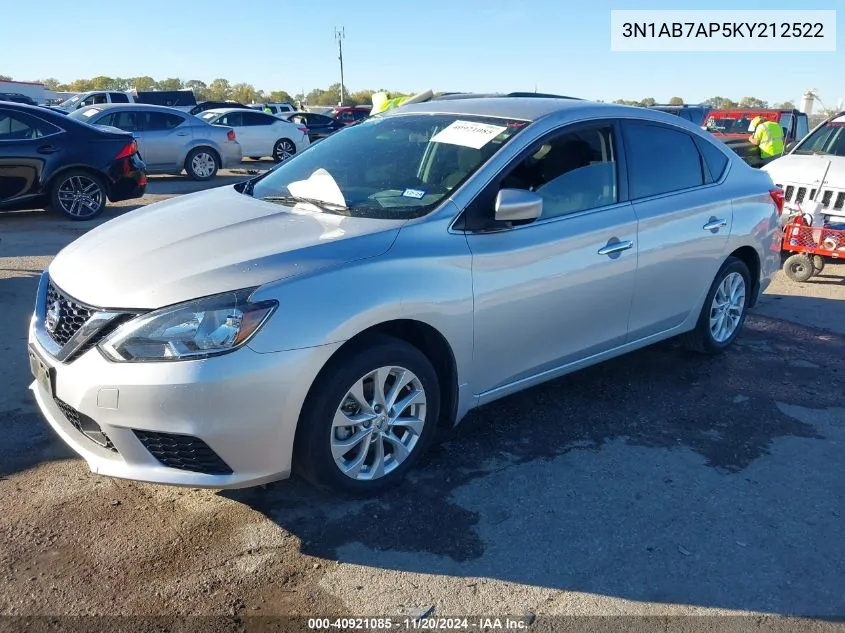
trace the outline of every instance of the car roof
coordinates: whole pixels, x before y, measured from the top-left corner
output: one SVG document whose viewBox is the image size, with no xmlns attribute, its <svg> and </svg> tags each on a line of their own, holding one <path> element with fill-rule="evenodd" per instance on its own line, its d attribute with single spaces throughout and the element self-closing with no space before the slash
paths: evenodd
<svg viewBox="0 0 845 633">
<path fill-rule="evenodd" d="M 565 98 L 533 97 L 504 97 L 485 97 L 437 100 L 404 105 L 397 109 L 389 110 L 384 114 L 423 113 L 457 114 L 528 120 L 533 121 L 548 115 L 561 112 L 581 113 L 586 111 L 605 110 L 608 117 L 619 111 L 630 112 L 634 107 Z M 636 109 L 647 112 L 644 108 Z"/>
<path fill-rule="evenodd" d="M 187 113 L 172 107 L 140 103 L 106 103 L 104 104 L 93 104 L 89 106 L 83 106 L 80 110 L 95 109 L 104 111 L 114 109 L 145 109 L 167 113 L 172 113 L 177 112 L 186 116 Z"/>
<path fill-rule="evenodd" d="M 245 108 L 229 107 L 227 108 L 214 108 L 206 110 L 202 112 L 197 115 L 198 116 L 206 115 L 210 113 L 217 114 L 227 114 L 233 112 L 242 112 Z M 256 109 L 252 108 L 250 109 L 256 112 Z"/>
</svg>

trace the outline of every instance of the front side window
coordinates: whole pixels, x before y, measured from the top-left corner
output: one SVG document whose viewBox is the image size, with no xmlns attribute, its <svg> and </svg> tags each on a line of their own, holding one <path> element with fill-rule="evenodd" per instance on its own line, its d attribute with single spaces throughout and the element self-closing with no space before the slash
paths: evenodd
<svg viewBox="0 0 845 633">
<path fill-rule="evenodd" d="M 360 217 L 403 219 L 424 216 L 468 178 L 525 126 L 528 122 L 488 117 L 435 114 L 409 114 L 372 118 L 348 129 L 342 134 L 330 136 L 257 180 L 243 191 L 256 197 L 288 204 L 311 199 L 319 210 Z"/>
<path fill-rule="evenodd" d="M 533 191 L 544 200 L 541 219 L 556 217 L 613 204 L 618 201 L 616 166 L 613 139 L 613 131 L 610 124 L 565 132 L 542 143 L 526 158 L 519 163 L 502 179 L 500 188 L 513 188 Z"/>
<path fill-rule="evenodd" d="M 129 98 L 125 93 L 117 92 L 111 92 L 110 95 L 112 103 L 129 103 Z"/>
<path fill-rule="evenodd" d="M 633 199 L 653 196 L 703 185 L 705 181 L 701 157 L 692 136 L 682 131 L 660 126 L 642 123 L 625 123 L 625 138 L 630 194 Z"/>
<path fill-rule="evenodd" d="M 806 114 L 799 114 L 797 118 L 796 135 L 796 139 L 800 140 L 804 138 L 809 132 L 809 127 L 808 118 Z"/>
<path fill-rule="evenodd" d="M 233 127 L 244 126 L 244 121 L 243 114 L 247 114 L 249 113 L 233 112 L 221 116 L 212 122 L 212 124 Z"/>
<path fill-rule="evenodd" d="M 803 141 L 796 148 L 793 153 L 796 154 L 815 154 L 839 156 L 845 156 L 845 116 L 840 116 L 826 123 L 814 131 Z"/>
</svg>

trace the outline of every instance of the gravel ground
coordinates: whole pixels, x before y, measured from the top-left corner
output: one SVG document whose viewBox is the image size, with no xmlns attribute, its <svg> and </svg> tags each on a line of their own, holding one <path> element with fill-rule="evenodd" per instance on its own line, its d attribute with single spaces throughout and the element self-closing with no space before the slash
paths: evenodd
<svg viewBox="0 0 845 633">
<path fill-rule="evenodd" d="M 497 402 L 474 412 L 424 460 L 407 484 L 373 501 L 330 498 L 294 479 L 251 490 L 223 492 L 160 487 L 94 476 L 55 436 L 38 414 L 27 388 L 26 327 L 38 275 L 58 250 L 89 228 L 35 211 L 0 216 L 0 301 L 8 328 L 0 330 L 0 500 L 0 615 L 124 615 L 351 615 L 456 614 L 532 616 L 557 615 L 630 615 L 753 614 L 827 617 L 845 614 L 845 530 L 843 526 L 845 415 L 842 400 L 845 348 L 845 266 L 829 266 L 824 275 L 800 285 L 779 277 L 751 318 L 736 347 L 715 360 L 689 355 L 670 341 Z M 204 187 L 181 178 L 159 176 L 144 199 L 108 208 L 103 220 L 143 204 Z M 244 177 L 228 174 L 213 183 L 228 184 Z"/>
</svg>

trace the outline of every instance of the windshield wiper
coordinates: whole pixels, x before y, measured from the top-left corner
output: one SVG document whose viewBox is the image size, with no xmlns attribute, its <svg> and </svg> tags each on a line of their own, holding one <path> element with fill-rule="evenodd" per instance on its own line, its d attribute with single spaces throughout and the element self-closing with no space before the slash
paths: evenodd
<svg viewBox="0 0 845 633">
<path fill-rule="evenodd" d="M 292 203 L 306 203 L 315 206 L 325 212 L 337 212 L 350 211 L 347 206 L 317 199 L 299 196 L 289 195 L 282 195 L 278 196 L 267 196 L 260 199 L 269 202 Z"/>
</svg>

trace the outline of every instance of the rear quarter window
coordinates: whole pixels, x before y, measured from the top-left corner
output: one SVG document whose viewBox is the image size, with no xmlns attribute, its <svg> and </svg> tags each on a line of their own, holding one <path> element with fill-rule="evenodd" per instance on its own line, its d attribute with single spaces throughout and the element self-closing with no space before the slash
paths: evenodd
<svg viewBox="0 0 845 633">
<path fill-rule="evenodd" d="M 719 181 L 727 168 L 729 161 L 728 157 L 716 146 L 704 139 L 696 138 L 695 142 L 699 150 L 704 161 L 705 166 L 710 176 L 710 181 L 715 182 Z"/>
</svg>

